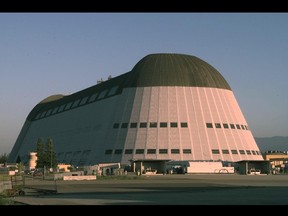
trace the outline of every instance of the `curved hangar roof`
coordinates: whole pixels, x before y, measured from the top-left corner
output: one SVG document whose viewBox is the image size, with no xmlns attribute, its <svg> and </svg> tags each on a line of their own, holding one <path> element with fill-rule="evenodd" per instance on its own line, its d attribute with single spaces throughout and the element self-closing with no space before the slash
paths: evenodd
<svg viewBox="0 0 288 216">
<path fill-rule="evenodd" d="M 161 53 L 159 54 L 151 54 L 144 57 L 135 65 L 131 71 L 88 88 L 67 96 L 61 95 L 53 95 L 48 97 L 35 106 L 28 116 L 28 120 L 33 120 L 38 114 L 46 110 L 53 109 L 58 106 L 64 104 L 77 100 L 77 99 L 89 96 L 89 102 L 94 102 L 95 100 L 90 100 L 90 97 L 97 92 L 106 92 L 106 95 L 96 100 L 101 100 L 121 93 L 124 88 L 135 87 L 162 86 L 180 86 L 203 87 L 219 88 L 224 89 L 231 90 L 230 86 L 218 71 L 206 62 L 194 56 L 182 54 L 165 54 Z M 113 94 L 109 93 L 112 88 L 116 89 Z"/>
<path fill-rule="evenodd" d="M 153 86 L 185 86 L 206 87 L 210 87 L 227 89 L 231 90 L 229 85 L 220 73 L 214 68 L 210 65 L 204 61 L 194 56 L 187 55 L 181 54 L 150 54 L 139 61 L 134 67 L 131 72 L 130 76 L 131 85 L 136 87 Z"/>
</svg>

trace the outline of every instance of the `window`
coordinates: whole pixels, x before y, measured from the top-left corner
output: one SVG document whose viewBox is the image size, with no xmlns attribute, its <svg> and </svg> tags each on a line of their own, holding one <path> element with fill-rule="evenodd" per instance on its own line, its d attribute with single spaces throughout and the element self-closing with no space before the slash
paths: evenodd
<svg viewBox="0 0 288 216">
<path fill-rule="evenodd" d="M 111 155 L 112 153 L 112 149 L 107 149 L 105 152 L 106 155 Z"/>
<path fill-rule="evenodd" d="M 150 122 L 150 128 L 157 128 L 157 122 Z"/>
<path fill-rule="evenodd" d="M 59 112 L 63 111 L 63 110 L 65 106 L 65 104 L 61 105 L 58 111 Z"/>
<path fill-rule="evenodd" d="M 168 149 L 159 149 L 159 154 L 167 154 L 168 153 Z"/>
<path fill-rule="evenodd" d="M 89 101 L 89 103 L 95 101 L 96 97 L 97 99 L 98 93 L 94 93 L 89 99 L 88 103 Z"/>
<path fill-rule="evenodd" d="M 118 86 L 116 86 L 111 89 L 110 90 L 107 96 L 110 96 L 115 94 L 118 88 Z"/>
<path fill-rule="evenodd" d="M 140 122 L 140 128 L 147 128 L 147 122 Z"/>
<path fill-rule="evenodd" d="M 147 149 L 147 154 L 156 154 L 156 149 Z"/>
<path fill-rule="evenodd" d="M 255 155 L 256 155 L 256 153 L 253 149 L 252 151 L 252 154 Z"/>
<path fill-rule="evenodd" d="M 54 110 L 52 112 L 52 114 L 55 114 L 57 111 L 59 107 L 58 107 L 54 108 Z"/>
<path fill-rule="evenodd" d="M 246 130 L 248 130 L 248 127 L 245 125 L 244 125 Z"/>
<path fill-rule="evenodd" d="M 222 149 L 222 153 L 225 154 L 229 154 L 229 150 L 225 149 Z"/>
<path fill-rule="evenodd" d="M 213 128 L 213 124 L 211 123 L 206 123 L 206 127 L 209 128 Z"/>
<path fill-rule="evenodd" d="M 171 153 L 174 154 L 179 154 L 180 152 L 180 150 L 178 149 L 171 149 Z"/>
<path fill-rule="evenodd" d="M 246 153 L 249 155 L 251 155 L 251 151 L 250 150 L 246 150 Z"/>
<path fill-rule="evenodd" d="M 241 127 L 244 131 L 245 129 L 244 125 L 241 125 Z"/>
<path fill-rule="evenodd" d="M 215 127 L 217 128 L 221 128 L 221 124 L 219 123 L 215 123 Z"/>
<path fill-rule="evenodd" d="M 128 123 L 122 123 L 121 128 L 127 128 L 128 127 Z"/>
<path fill-rule="evenodd" d="M 43 118 L 45 116 L 46 112 L 45 110 L 41 115 L 40 118 Z"/>
<path fill-rule="evenodd" d="M 120 124 L 118 123 L 114 123 L 113 127 L 114 129 L 119 128 Z"/>
<path fill-rule="evenodd" d="M 130 128 L 137 128 L 137 124 L 138 123 L 134 122 L 130 124 Z"/>
<path fill-rule="evenodd" d="M 125 154 L 132 154 L 133 153 L 133 149 L 126 149 L 125 152 Z"/>
<path fill-rule="evenodd" d="M 52 111 L 52 109 L 48 110 L 45 116 L 49 116 Z"/>
<path fill-rule="evenodd" d="M 136 149 L 136 154 L 144 154 L 144 149 Z"/>
<path fill-rule="evenodd" d="M 160 128 L 167 128 L 167 122 L 160 122 Z"/>
<path fill-rule="evenodd" d="M 227 123 L 223 123 L 223 127 L 226 129 L 230 128 L 229 127 Z"/>
<path fill-rule="evenodd" d="M 183 149 L 183 154 L 191 154 L 191 149 Z"/>
<path fill-rule="evenodd" d="M 106 90 L 104 90 L 101 92 L 100 93 L 98 99 L 100 99 L 104 98 L 108 90 L 107 88 Z"/>
<path fill-rule="evenodd" d="M 67 104 L 64 110 L 66 110 L 70 109 L 70 108 L 72 104 L 72 102 L 71 102 L 67 103 Z"/>
<path fill-rule="evenodd" d="M 238 151 L 236 150 L 231 150 L 232 154 L 238 154 Z"/>
<path fill-rule="evenodd" d="M 188 123 L 186 122 L 182 122 L 180 124 L 182 129 L 183 128 L 187 128 L 188 127 Z"/>
<path fill-rule="evenodd" d="M 80 101 L 80 99 L 77 100 L 73 102 L 75 103 L 73 103 L 72 108 L 77 107 Z"/>
<path fill-rule="evenodd" d="M 122 154 L 122 149 L 116 149 L 114 153 L 115 154 Z"/>
<path fill-rule="evenodd" d="M 233 129 L 235 129 L 235 125 L 234 124 L 230 124 L 230 128 Z"/>
<path fill-rule="evenodd" d="M 240 154 L 245 155 L 245 151 L 243 150 L 239 150 Z"/>
<path fill-rule="evenodd" d="M 220 151 L 217 149 L 212 149 L 212 154 L 220 154 Z"/>
<path fill-rule="evenodd" d="M 38 113 L 36 117 L 34 118 L 37 119 L 40 117 L 41 113 Z"/>
<path fill-rule="evenodd" d="M 236 124 L 236 128 L 239 129 L 240 129 L 240 125 L 238 124 Z"/>
<path fill-rule="evenodd" d="M 171 128 L 177 128 L 178 127 L 178 123 L 176 122 L 171 122 L 170 125 Z"/>
<path fill-rule="evenodd" d="M 89 97 L 90 96 L 87 96 L 83 98 L 82 99 L 79 105 L 80 105 L 80 106 L 85 104 L 87 101 Z"/>
</svg>

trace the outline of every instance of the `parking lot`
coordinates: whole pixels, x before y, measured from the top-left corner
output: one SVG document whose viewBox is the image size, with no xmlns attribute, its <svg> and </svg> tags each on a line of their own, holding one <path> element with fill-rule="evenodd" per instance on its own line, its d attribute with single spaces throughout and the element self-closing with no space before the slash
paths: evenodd
<svg viewBox="0 0 288 216">
<path fill-rule="evenodd" d="M 209 175 L 160 175 L 142 176 L 138 179 L 111 179 L 88 181 L 50 181 L 30 180 L 25 183 L 31 187 L 46 189 L 57 189 L 57 193 L 49 194 L 28 194 L 25 196 L 18 196 L 14 199 L 19 202 L 31 205 L 287 205 L 288 201 L 287 197 L 288 191 L 288 175 L 246 175 L 213 174 Z"/>
</svg>

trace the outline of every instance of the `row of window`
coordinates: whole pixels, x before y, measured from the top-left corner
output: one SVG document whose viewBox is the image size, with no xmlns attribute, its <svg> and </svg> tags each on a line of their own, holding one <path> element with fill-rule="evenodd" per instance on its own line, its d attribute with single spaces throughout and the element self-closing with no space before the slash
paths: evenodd
<svg viewBox="0 0 288 216">
<path fill-rule="evenodd" d="M 222 154 L 230 154 L 238 154 L 245 155 L 245 154 L 249 155 L 253 154 L 254 155 L 260 155 L 262 154 L 258 151 L 250 150 L 239 150 L 239 151 L 235 149 L 231 150 L 231 151 L 227 149 L 222 149 Z M 114 152 L 115 155 L 122 155 L 123 151 L 123 149 L 115 149 Z M 146 152 L 148 154 L 156 154 L 157 150 L 155 149 L 147 149 Z M 158 149 L 158 153 L 161 154 L 168 154 L 168 149 Z M 136 149 L 135 152 L 135 154 L 143 154 L 145 153 L 145 149 Z M 172 154 L 180 154 L 180 149 L 171 149 L 170 152 Z M 108 149 L 104 151 L 106 155 L 110 155 L 113 154 L 113 149 Z M 184 154 L 190 154 L 192 153 L 191 149 L 183 149 L 182 152 Z M 124 154 L 133 154 L 133 149 L 125 149 Z M 218 149 L 212 149 L 212 154 L 220 154 L 220 150 Z"/>
<path fill-rule="evenodd" d="M 149 126 L 151 128 L 157 128 L 159 124 L 159 127 L 161 128 L 167 128 L 169 125 L 172 128 L 177 128 L 178 126 L 178 122 L 169 122 L 171 123 L 165 122 L 161 122 L 158 124 L 157 122 L 152 122 L 146 123 L 148 122 L 139 122 L 141 123 L 134 122 L 129 123 L 125 123 L 119 124 L 121 123 L 114 123 L 113 125 L 113 129 L 122 128 L 129 128 L 127 127 L 134 128 L 147 128 Z M 188 127 L 188 123 L 186 122 L 181 122 L 179 127 L 186 128 Z"/>
<path fill-rule="evenodd" d="M 215 128 L 221 128 L 223 127 L 225 129 L 229 129 L 229 125 L 231 129 L 236 129 L 249 130 L 247 125 L 243 125 L 230 123 L 231 124 L 225 123 L 224 122 L 221 126 L 221 123 L 216 123 L 214 124 Z M 206 127 L 209 128 L 213 128 L 213 123 L 206 123 Z"/>
<path fill-rule="evenodd" d="M 71 101 L 65 104 L 63 104 L 54 108 L 49 109 L 37 114 L 37 115 L 35 118 L 35 120 L 39 119 L 65 111 L 82 106 L 86 104 L 94 102 L 98 100 L 104 99 L 104 98 L 112 96 L 116 94 L 118 87 L 119 86 L 115 86 L 110 89 L 106 89 L 100 92 L 97 92 L 91 95 L 86 96 L 82 98 L 77 99 L 73 101 Z"/>
<path fill-rule="evenodd" d="M 231 153 L 234 154 L 238 154 L 245 155 L 245 154 L 249 155 L 253 154 L 254 155 L 261 155 L 261 152 L 259 151 L 251 150 L 253 151 L 249 150 L 238 150 L 240 151 L 233 149 L 235 150 L 231 150 Z M 220 154 L 220 150 L 218 149 L 212 149 L 212 154 Z M 230 153 L 228 149 L 222 149 L 222 154 L 230 154 Z"/>
</svg>

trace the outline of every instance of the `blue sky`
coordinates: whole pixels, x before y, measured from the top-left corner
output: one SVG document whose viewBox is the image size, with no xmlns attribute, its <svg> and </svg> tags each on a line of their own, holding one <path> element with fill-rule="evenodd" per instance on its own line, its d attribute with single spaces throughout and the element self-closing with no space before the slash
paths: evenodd
<svg viewBox="0 0 288 216">
<path fill-rule="evenodd" d="M 107 79 L 109 75 L 116 76 L 131 70 L 140 59 L 151 53 L 180 53 L 194 55 L 209 63 L 219 71 L 229 83 L 252 132 L 255 137 L 288 136 L 288 17 L 288 13 L 0 13 L 0 123 L 0 153 L 10 152 L 31 109 L 44 98 L 54 94 L 70 94 L 96 84 L 99 79 Z"/>
</svg>

